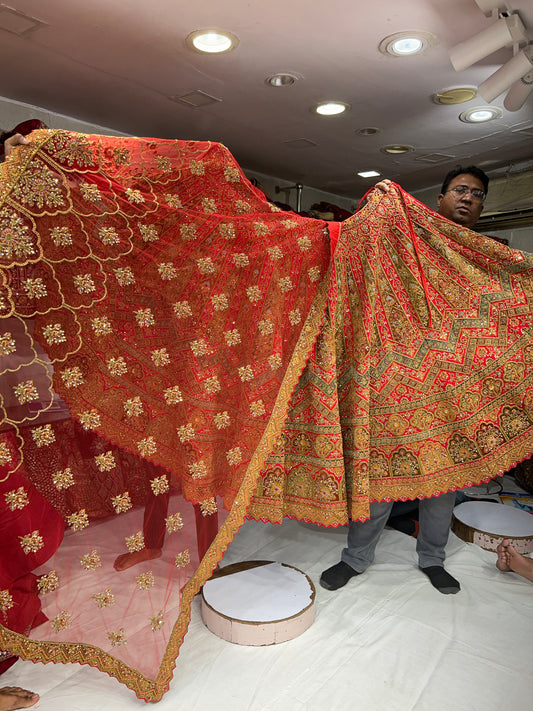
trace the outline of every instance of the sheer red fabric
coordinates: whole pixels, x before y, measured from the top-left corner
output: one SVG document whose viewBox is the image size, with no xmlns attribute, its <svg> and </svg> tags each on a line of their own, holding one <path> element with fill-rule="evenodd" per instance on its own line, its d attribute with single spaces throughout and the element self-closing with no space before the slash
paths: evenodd
<svg viewBox="0 0 533 711">
<path fill-rule="evenodd" d="M 35 661 L 84 662 L 109 673 L 147 700 L 158 700 L 167 689 L 189 618 L 191 601 L 220 560 L 245 517 L 280 522 L 285 515 L 331 527 L 368 516 L 369 501 L 426 497 L 496 476 L 530 454 L 533 432 L 531 300 L 533 266 L 530 257 L 447 222 L 396 187 L 387 196 L 374 196 L 361 212 L 328 232 L 325 223 L 276 210 L 251 186 L 227 150 L 217 144 L 92 136 L 45 130 L 36 132 L 0 168 L 0 368 L 2 383 L 0 451 L 7 501 L 25 499 L 15 478 L 21 468 L 68 527 L 61 545 L 50 561 L 36 570 L 43 611 L 49 620 L 26 636 L 11 623 L 0 627 L 0 648 Z M 46 523 L 16 535 L 25 556 L 40 550 L 48 534 Z M 0 612 L 15 609 L 8 582 L 0 594 Z"/>
</svg>

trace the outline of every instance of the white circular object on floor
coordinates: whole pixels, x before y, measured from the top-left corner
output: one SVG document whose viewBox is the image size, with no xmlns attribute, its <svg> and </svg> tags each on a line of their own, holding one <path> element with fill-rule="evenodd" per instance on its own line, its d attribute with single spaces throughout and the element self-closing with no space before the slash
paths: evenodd
<svg viewBox="0 0 533 711">
<path fill-rule="evenodd" d="M 314 622 L 314 604 L 316 592 L 314 585 L 305 573 L 289 565 L 267 561 L 247 561 L 219 568 L 204 585 L 202 592 L 202 617 L 207 627 L 215 634 L 223 639 L 238 644 L 256 646 L 272 645 L 292 639 L 303 633 Z"/>
<path fill-rule="evenodd" d="M 488 502 L 474 501 L 460 504 L 454 508 L 452 520 L 452 529 L 457 536 L 463 540 L 474 543 L 487 550 L 496 551 L 498 544 L 504 539 L 508 539 L 518 552 L 525 554 L 533 551 L 533 515 L 523 510 L 507 505 Z"/>
</svg>

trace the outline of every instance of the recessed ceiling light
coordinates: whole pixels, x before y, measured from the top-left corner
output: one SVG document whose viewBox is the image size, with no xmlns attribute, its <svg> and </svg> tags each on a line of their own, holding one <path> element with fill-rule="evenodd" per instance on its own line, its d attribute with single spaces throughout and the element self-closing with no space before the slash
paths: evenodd
<svg viewBox="0 0 533 711">
<path fill-rule="evenodd" d="M 214 29 L 207 29 L 197 30 L 189 34 L 186 40 L 187 44 L 196 51 L 204 53 L 221 53 L 229 51 L 235 48 L 239 42 L 238 38 L 233 34 L 227 31 L 213 28 Z"/>
<path fill-rule="evenodd" d="M 385 153 L 390 154 L 397 155 L 406 153 L 411 152 L 415 150 L 413 146 L 401 144 L 392 144 L 394 145 L 383 146 L 380 150 Z"/>
<path fill-rule="evenodd" d="M 323 102 L 317 105 L 313 110 L 320 115 L 324 116 L 328 116 L 337 115 L 349 110 L 350 106 L 346 103 L 335 101 L 329 102 Z"/>
<path fill-rule="evenodd" d="M 485 106 L 483 107 L 474 107 L 460 114 L 459 119 L 464 122 L 471 123 L 481 123 L 503 117 L 503 112 L 500 108 L 491 106 Z"/>
<path fill-rule="evenodd" d="M 358 135 L 365 136 L 370 136 L 378 134 L 380 131 L 380 129 L 375 127 L 364 127 L 362 128 L 358 129 L 354 132 Z"/>
<path fill-rule="evenodd" d="M 300 77 L 294 74 L 290 73 L 278 73 L 269 77 L 265 80 L 267 84 L 271 86 L 276 87 L 288 86 L 294 84 Z"/>
<path fill-rule="evenodd" d="M 438 42 L 438 38 L 431 33 L 423 30 L 414 30 L 395 33 L 384 38 L 379 45 L 379 50 L 384 54 L 396 57 L 408 56 L 422 53 L 429 48 L 435 46 Z"/>
<path fill-rule="evenodd" d="M 453 88 L 444 89 L 434 94 L 432 98 L 435 103 L 446 105 L 450 105 L 462 103 L 469 101 L 477 96 L 477 88 L 473 87 L 451 87 Z"/>
<path fill-rule="evenodd" d="M 370 171 L 366 171 L 358 172 L 357 175 L 361 177 L 366 178 L 377 177 L 381 175 L 380 173 L 374 170 L 368 170 Z"/>
</svg>

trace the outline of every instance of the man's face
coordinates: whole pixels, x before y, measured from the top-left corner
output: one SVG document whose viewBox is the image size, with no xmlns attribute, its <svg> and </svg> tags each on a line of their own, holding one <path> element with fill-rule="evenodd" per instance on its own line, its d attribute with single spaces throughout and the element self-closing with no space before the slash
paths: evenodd
<svg viewBox="0 0 533 711">
<path fill-rule="evenodd" d="M 483 209 L 483 202 L 473 197 L 470 190 L 479 190 L 484 191 L 483 183 L 477 178 L 470 174 L 460 174 L 451 181 L 445 194 L 438 195 L 438 211 L 441 215 L 458 224 L 471 229 L 475 226 L 480 216 Z M 465 186 L 470 189 L 461 194 L 459 194 L 453 190 L 457 186 Z"/>
</svg>

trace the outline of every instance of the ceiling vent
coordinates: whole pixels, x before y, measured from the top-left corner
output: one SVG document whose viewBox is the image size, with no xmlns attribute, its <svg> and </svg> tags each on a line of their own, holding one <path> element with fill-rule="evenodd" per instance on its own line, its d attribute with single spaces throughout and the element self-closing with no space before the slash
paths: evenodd
<svg viewBox="0 0 533 711">
<path fill-rule="evenodd" d="M 533 125 L 531 125 L 531 126 L 519 129 L 514 129 L 512 132 L 516 134 L 522 134 L 524 135 L 533 137 Z"/>
<path fill-rule="evenodd" d="M 169 98 L 173 101 L 184 104 L 191 107 L 196 108 L 203 107 L 223 101 L 221 99 L 214 97 L 200 90 L 196 90 L 187 94 L 179 96 L 172 96 Z"/>
<path fill-rule="evenodd" d="M 284 145 L 290 148 L 299 149 L 304 149 L 314 147 L 316 147 L 318 144 L 311 140 L 304 138 L 299 138 L 301 139 L 296 139 L 284 141 Z"/>
<path fill-rule="evenodd" d="M 419 156 L 414 160 L 424 162 L 435 164 L 433 163 L 438 163 L 448 161 L 455 158 L 454 156 L 443 154 L 437 153 L 428 154 Z"/>
<path fill-rule="evenodd" d="M 47 25 L 42 21 L 23 13 L 3 4 L 0 4 L 0 29 L 19 36 L 24 37 Z"/>
</svg>

